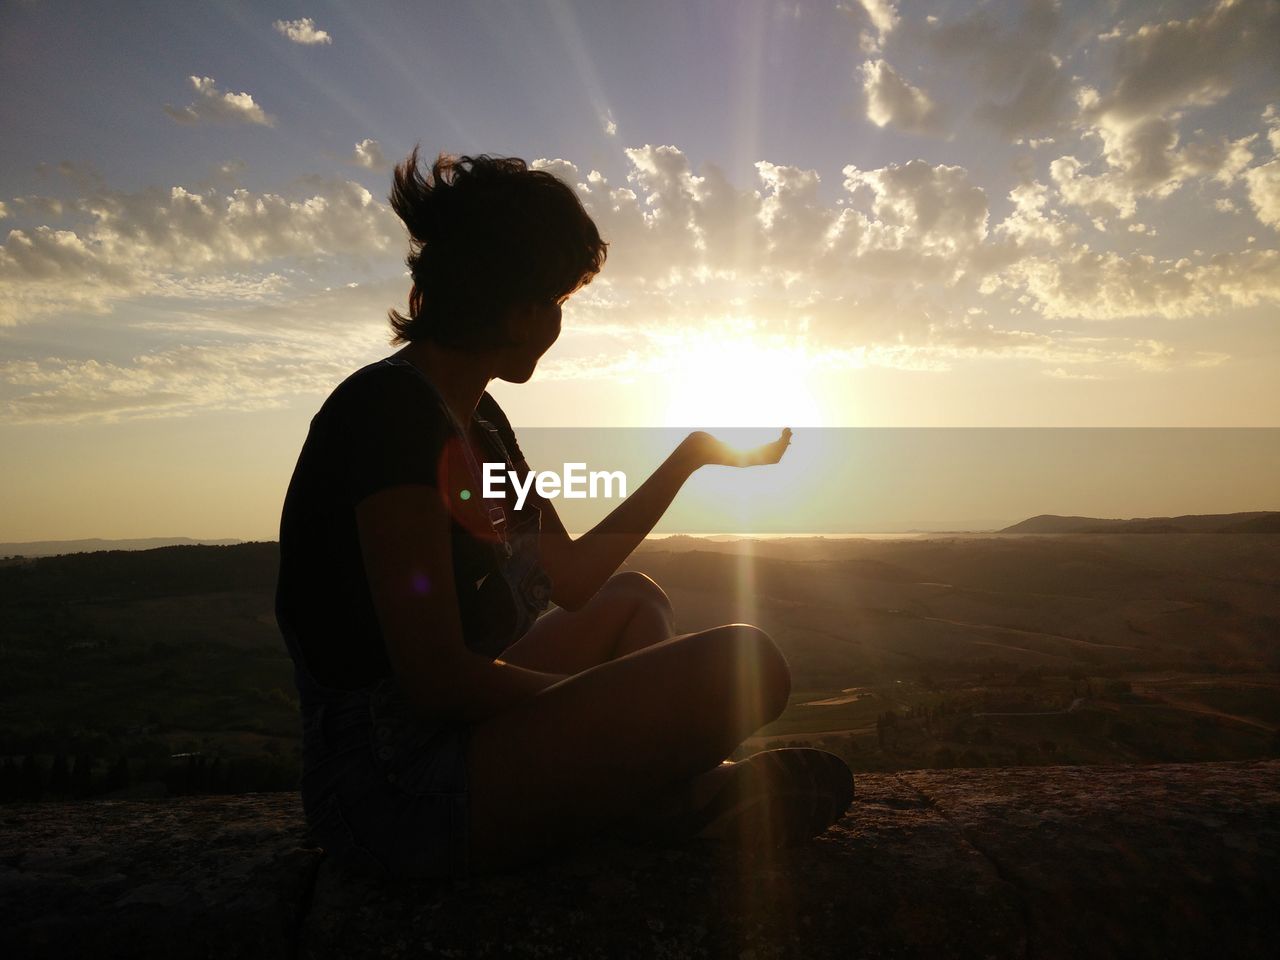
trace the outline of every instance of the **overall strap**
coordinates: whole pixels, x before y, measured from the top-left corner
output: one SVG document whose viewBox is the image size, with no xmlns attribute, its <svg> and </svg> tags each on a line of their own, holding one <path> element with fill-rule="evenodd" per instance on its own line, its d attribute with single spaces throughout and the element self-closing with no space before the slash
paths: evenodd
<svg viewBox="0 0 1280 960">
<path fill-rule="evenodd" d="M 428 387 L 459 438 L 475 485 L 481 490 L 483 473 L 475 456 L 465 429 L 449 407 L 430 378 L 415 365 L 399 357 L 389 357 L 382 360 L 386 365 L 406 367 L 414 371 Z M 508 537 L 506 512 L 501 504 L 494 504 L 487 509 L 487 517 L 494 534 L 502 545 L 506 556 L 510 557 L 514 553 Z M 477 416 L 476 420 L 493 435 L 506 460 L 510 459 L 494 427 L 485 420 Z"/>
</svg>

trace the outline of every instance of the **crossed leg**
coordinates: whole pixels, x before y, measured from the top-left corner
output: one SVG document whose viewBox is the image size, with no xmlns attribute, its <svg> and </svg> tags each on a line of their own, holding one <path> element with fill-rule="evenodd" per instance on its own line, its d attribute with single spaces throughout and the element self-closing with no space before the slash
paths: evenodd
<svg viewBox="0 0 1280 960">
<path fill-rule="evenodd" d="M 785 658 L 765 632 L 745 623 L 670 637 L 670 607 L 655 583 L 639 574 L 619 574 L 582 610 L 551 620 L 559 611 L 547 615 L 501 657 L 522 666 L 567 673 L 587 662 L 569 678 L 476 725 L 469 740 L 467 761 L 470 783 L 470 856 L 472 873 L 505 869 L 584 839 L 619 821 L 644 818 L 647 810 L 675 794 L 692 796 L 692 783 L 705 778 L 752 732 L 782 714 L 790 692 L 790 674 Z"/>
<path fill-rule="evenodd" d="M 524 668 L 556 673 L 573 674 L 669 638 L 673 629 L 672 607 L 666 594 L 654 580 L 638 572 L 628 571 L 613 575 L 586 605 L 576 612 L 555 608 L 539 618 L 527 632 L 500 655 L 502 660 Z"/>
</svg>

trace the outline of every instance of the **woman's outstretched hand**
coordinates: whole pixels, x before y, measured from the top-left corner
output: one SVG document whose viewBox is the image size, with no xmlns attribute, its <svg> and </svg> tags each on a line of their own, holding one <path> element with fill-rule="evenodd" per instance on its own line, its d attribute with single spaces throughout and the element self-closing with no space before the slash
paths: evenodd
<svg viewBox="0 0 1280 960">
<path fill-rule="evenodd" d="M 681 444 L 694 466 L 711 465 L 746 466 L 777 463 L 782 457 L 790 443 L 792 434 L 790 428 L 784 428 L 777 440 L 746 450 L 740 450 L 727 444 L 705 431 L 692 432 Z"/>
</svg>

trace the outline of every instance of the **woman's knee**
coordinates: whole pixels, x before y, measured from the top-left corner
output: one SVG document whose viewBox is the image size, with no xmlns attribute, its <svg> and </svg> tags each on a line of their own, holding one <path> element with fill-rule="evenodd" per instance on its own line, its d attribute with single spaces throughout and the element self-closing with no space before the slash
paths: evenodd
<svg viewBox="0 0 1280 960">
<path fill-rule="evenodd" d="M 670 599 L 658 583 L 650 577 L 637 571 L 622 571 L 611 576 L 601 589 L 610 595 L 624 597 L 637 605 L 653 608 L 670 621 L 673 615 L 673 609 Z"/>
<path fill-rule="evenodd" d="M 756 626 L 744 623 L 733 623 L 714 628 L 706 632 L 712 643 L 721 644 L 721 654 L 734 670 L 729 676 L 742 676 L 738 669 L 745 664 L 751 667 L 750 675 L 758 676 L 758 689 L 765 711 L 770 719 L 780 716 L 786 708 L 791 693 L 791 672 L 785 656 L 767 632 Z"/>
</svg>

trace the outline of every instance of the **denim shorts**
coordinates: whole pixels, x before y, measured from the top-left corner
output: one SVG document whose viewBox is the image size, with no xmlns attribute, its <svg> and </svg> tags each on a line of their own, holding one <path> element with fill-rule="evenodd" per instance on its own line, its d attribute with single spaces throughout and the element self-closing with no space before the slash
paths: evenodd
<svg viewBox="0 0 1280 960">
<path fill-rule="evenodd" d="M 381 878 L 458 878 L 468 876 L 468 837 L 469 821 L 466 746 L 473 728 L 465 723 L 431 722 L 417 717 L 392 678 L 386 677 L 366 687 L 310 702 L 303 710 L 303 767 L 301 791 L 309 838 L 335 860 L 357 872 Z"/>
</svg>

